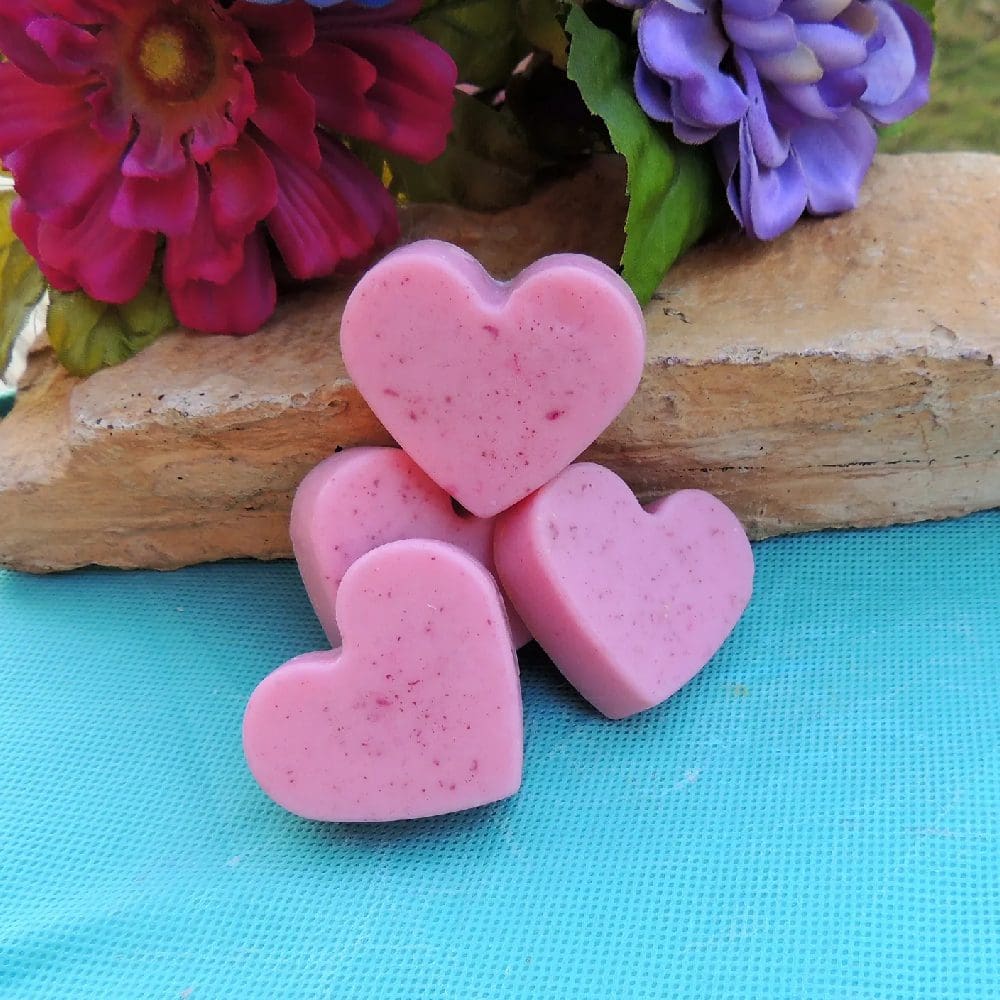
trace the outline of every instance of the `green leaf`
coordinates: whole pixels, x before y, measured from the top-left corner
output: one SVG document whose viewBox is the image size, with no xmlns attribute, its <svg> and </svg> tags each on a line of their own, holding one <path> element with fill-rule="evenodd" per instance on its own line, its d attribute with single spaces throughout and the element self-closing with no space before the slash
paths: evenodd
<svg viewBox="0 0 1000 1000">
<path fill-rule="evenodd" d="M 508 108 L 496 109 L 469 95 L 457 92 L 454 116 L 454 127 L 445 152 L 430 164 L 419 165 L 403 158 L 376 154 L 376 158 L 388 166 L 392 191 L 413 201 L 455 203 L 478 211 L 493 211 L 524 202 L 531 193 L 537 172 L 545 162 L 532 148 L 521 126 Z M 372 152 L 367 152 L 364 157 L 372 163 Z"/>
<path fill-rule="evenodd" d="M 5 191 L 0 196 L 0 375 L 7 368 L 14 343 L 28 316 L 43 295 L 45 288 L 45 282 L 34 260 L 13 232 L 10 222 L 10 209 L 15 196 L 12 191 Z"/>
<path fill-rule="evenodd" d="M 503 86 L 517 62 L 528 52 L 520 50 L 516 0 L 427 0 L 413 25 L 426 36 L 440 45 L 452 56 L 458 66 L 460 82 L 487 89 Z"/>
<path fill-rule="evenodd" d="M 569 40 L 559 17 L 561 5 L 560 0 L 518 0 L 516 14 L 517 24 L 526 41 L 531 47 L 549 54 L 556 68 L 566 70 Z"/>
<path fill-rule="evenodd" d="M 627 161 L 629 204 L 626 222 L 626 241 L 622 260 L 624 277 L 642 303 L 646 303 L 658 288 L 666 272 L 680 254 L 704 234 L 714 217 L 720 198 L 718 175 L 708 152 L 702 148 L 686 146 L 669 137 L 663 129 L 647 117 L 635 99 L 632 82 L 633 70 L 625 45 L 612 33 L 595 27 L 580 7 L 574 7 L 566 23 L 571 40 L 567 74 L 578 86 L 589 109 L 606 123 L 613 146 Z"/>
<path fill-rule="evenodd" d="M 59 360 L 72 375 L 88 376 L 102 367 L 116 365 L 133 356 L 176 324 L 167 295 L 158 276 L 154 274 L 139 295 L 127 304 L 117 306 L 95 301 L 82 292 L 68 293 L 52 292 L 47 324 L 49 338 Z"/>
</svg>

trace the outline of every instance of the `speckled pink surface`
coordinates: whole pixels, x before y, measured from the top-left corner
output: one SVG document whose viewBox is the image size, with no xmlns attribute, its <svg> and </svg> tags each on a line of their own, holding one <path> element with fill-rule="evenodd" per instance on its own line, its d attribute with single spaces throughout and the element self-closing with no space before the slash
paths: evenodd
<svg viewBox="0 0 1000 1000">
<path fill-rule="evenodd" d="M 341 326 L 341 349 L 347 370 L 373 411 L 405 451 L 439 486 L 477 516 L 486 517 L 502 512 L 559 473 L 599 436 L 628 403 L 639 383 L 645 354 L 645 325 L 639 305 L 625 282 L 602 263 L 581 255 L 560 255 L 541 259 L 508 284 L 495 282 L 469 254 L 450 244 L 426 240 L 394 251 L 362 277 L 346 304 Z"/>
<path fill-rule="evenodd" d="M 334 821 L 382 821 L 436 815 L 478 806 L 513 795 L 520 786 L 523 756 L 522 708 L 517 664 L 496 583 L 478 562 L 459 548 L 439 541 L 405 540 L 387 544 L 361 557 L 345 574 L 338 597 L 337 618 L 346 641 L 343 649 L 297 656 L 264 679 L 251 696 L 243 722 L 244 751 L 252 773 L 266 793 L 284 808 L 307 818 Z"/>
<path fill-rule="evenodd" d="M 572 467 L 499 519 L 494 543 L 496 564 L 506 592 L 540 644 L 580 694 L 609 718 L 623 718 L 661 703 L 689 680 L 711 659 L 738 621 L 751 596 L 754 567 L 750 544 L 736 516 L 711 494 L 695 490 L 679 491 L 643 509 L 627 485 L 609 469 L 583 462 Z"/>
<path fill-rule="evenodd" d="M 493 572 L 493 541 L 494 521 L 456 512 L 450 497 L 422 472 L 401 449 L 371 447 L 346 450 L 323 461 L 304 478 L 297 491 L 291 511 L 290 530 L 293 549 L 307 593 L 333 647 L 341 643 L 335 612 L 338 589 L 347 569 L 363 554 L 382 544 L 408 538 L 424 538 L 449 542 L 462 548 Z M 530 638 L 524 625 L 508 604 L 507 609 L 514 645 L 521 646 Z"/>
</svg>

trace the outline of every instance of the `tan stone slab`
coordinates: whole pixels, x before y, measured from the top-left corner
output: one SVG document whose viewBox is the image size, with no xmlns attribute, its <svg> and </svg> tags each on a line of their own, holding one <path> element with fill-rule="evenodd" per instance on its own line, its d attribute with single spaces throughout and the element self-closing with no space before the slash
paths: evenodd
<svg viewBox="0 0 1000 1000">
<path fill-rule="evenodd" d="M 638 397 L 587 455 L 616 469 L 646 498 L 686 485 L 712 489 L 734 507 L 755 537 L 828 527 L 864 526 L 949 516 L 1000 505 L 1000 205 L 1000 157 L 977 154 L 925 154 L 880 159 L 870 175 L 859 210 L 841 218 L 807 222 L 771 245 L 734 238 L 694 251 L 673 270 L 647 311 L 650 333 L 647 369 Z M 285 303 L 267 330 L 243 339 L 170 334 L 134 360 L 81 382 L 61 373 L 47 352 L 34 356 L 27 386 L 12 415 L 0 424 L 0 564 L 37 572 L 89 564 L 167 568 L 231 556 L 287 557 L 287 518 L 292 492 L 306 470 L 335 448 L 390 441 L 349 382 L 337 351 L 337 326 L 347 286 L 325 284 Z M 614 261 L 619 251 L 623 204 L 618 163 L 610 159 L 540 194 L 533 203 L 492 217 L 425 205 L 408 212 L 409 237 L 435 235 L 464 244 L 498 275 L 509 275 L 540 254 L 575 248 Z"/>
</svg>

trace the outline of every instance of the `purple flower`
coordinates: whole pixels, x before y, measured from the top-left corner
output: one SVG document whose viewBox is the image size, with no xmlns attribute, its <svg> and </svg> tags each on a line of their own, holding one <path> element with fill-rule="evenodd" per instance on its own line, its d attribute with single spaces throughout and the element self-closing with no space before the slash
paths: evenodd
<svg viewBox="0 0 1000 1000">
<path fill-rule="evenodd" d="M 635 73 L 636 98 L 650 117 L 669 124 L 680 141 L 696 144 L 712 141 L 732 209 L 743 226 L 758 238 L 771 239 L 788 229 L 805 210 L 821 216 L 854 208 L 862 181 L 873 159 L 877 140 L 873 125 L 897 122 L 926 103 L 933 44 L 930 28 L 919 14 L 900 0 L 611 0 L 621 7 L 641 8 L 638 24 L 640 57 Z"/>
</svg>

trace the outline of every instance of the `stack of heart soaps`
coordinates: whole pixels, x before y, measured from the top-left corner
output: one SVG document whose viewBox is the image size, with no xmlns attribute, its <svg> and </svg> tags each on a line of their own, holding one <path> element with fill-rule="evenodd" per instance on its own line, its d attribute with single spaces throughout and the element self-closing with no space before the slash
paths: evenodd
<svg viewBox="0 0 1000 1000">
<path fill-rule="evenodd" d="M 421 817 L 475 807 L 513 795 L 521 786 L 523 759 L 522 709 L 516 649 L 533 638 L 584 699 L 609 718 L 622 719 L 660 704 L 703 668 L 733 628 L 750 599 L 754 566 L 748 539 L 735 516 L 711 494 L 685 489 L 642 508 L 626 483 L 605 467 L 574 461 L 620 413 L 639 386 L 645 351 L 645 322 L 632 292 L 617 274 L 596 260 L 576 255 L 545 257 L 509 283 L 495 282 L 464 250 L 428 240 L 397 250 L 366 274 L 346 303 L 340 343 L 348 373 L 401 448 L 358 448 L 336 454 L 316 467 L 301 484 L 292 509 L 291 536 L 303 581 L 333 649 L 298 656 L 265 678 L 250 698 L 244 721 L 244 749 L 251 770 L 264 791 L 281 806 L 306 818 L 333 821 L 379 821 Z"/>
</svg>

